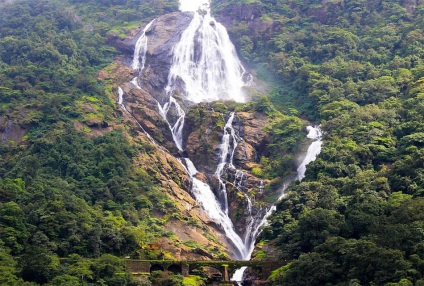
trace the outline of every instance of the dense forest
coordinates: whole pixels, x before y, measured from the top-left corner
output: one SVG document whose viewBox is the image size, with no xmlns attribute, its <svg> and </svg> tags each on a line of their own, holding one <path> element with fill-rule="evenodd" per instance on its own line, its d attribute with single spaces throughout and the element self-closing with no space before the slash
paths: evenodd
<svg viewBox="0 0 424 286">
<path fill-rule="evenodd" d="M 215 15 L 226 24 L 242 59 L 268 87 L 267 98 L 257 105 L 282 113 L 293 121 L 282 122 L 274 144 L 296 144 L 285 137 L 292 125 L 302 125 L 294 117 L 319 123 L 325 134 L 322 152 L 318 159 L 309 165 L 304 181 L 292 183 L 260 237 L 253 260 L 278 258 L 289 263 L 273 273 L 269 283 L 275 285 L 424 285 L 424 5 L 422 1 L 384 0 L 327 1 L 307 0 L 213 0 L 212 7 Z M 64 1 L 0 0 L 0 129 L 2 136 L 0 142 L 0 285 L 183 285 L 183 277 L 177 276 L 152 275 L 151 281 L 140 282 L 124 272 L 122 257 L 135 254 L 154 237 L 173 235 L 163 229 L 163 220 L 154 216 L 159 211 L 163 217 L 180 216 L 175 206 L 140 165 L 133 164 L 137 154 L 151 152 L 149 144 L 133 144 L 119 127 L 110 132 L 100 131 L 119 122 L 110 88 L 95 75 L 111 63 L 118 51 L 107 43 L 111 37 L 123 37 L 131 30 L 159 15 L 178 10 L 178 0 L 70 0 Z"/>
<path fill-rule="evenodd" d="M 319 158 L 308 166 L 306 177 L 302 182 L 294 182 L 277 206 L 277 211 L 270 219 L 270 225 L 262 233 L 255 259 L 263 259 L 273 255 L 290 263 L 273 273 L 271 280 L 273 285 L 424 285 L 424 27 L 424 5 L 418 1 L 216 1 L 216 13 L 224 17 L 235 17 L 240 20 L 230 30 L 244 59 L 257 68 L 259 74 L 272 75 L 276 86 L 270 96 L 273 102 L 282 109 L 296 108 L 299 115 L 320 122 L 325 133 L 323 149 Z M 260 31 L 261 27 L 272 27 L 269 32 L 248 33 L 255 28 Z M 266 251 L 271 244 L 275 252 Z"/>
<path fill-rule="evenodd" d="M 0 4 L 0 118 L 0 128 L 3 132 L 0 153 L 0 285 L 7 285 L 111 285 L 141 285 L 124 272 L 122 258 L 137 251 L 154 237 L 170 235 L 162 229 L 162 221 L 152 215 L 153 209 L 172 215 L 175 210 L 172 202 L 158 190 L 142 167 L 132 167 L 133 158 L 140 152 L 148 152 L 148 146 L 130 144 L 122 132 L 117 129 L 100 136 L 94 134 L 98 126 L 106 126 L 119 119 L 114 112 L 115 104 L 104 84 L 96 79 L 96 72 L 111 63 L 117 51 L 106 43 L 108 35 L 122 33 L 121 29 L 137 26 L 140 20 L 179 9 L 177 1 L 143 1 L 143 6 L 136 1 L 41 1 L 7 1 Z M 23 131 L 27 132 L 23 138 L 16 137 Z M 181 284 L 182 277 L 173 279 Z"/>
</svg>

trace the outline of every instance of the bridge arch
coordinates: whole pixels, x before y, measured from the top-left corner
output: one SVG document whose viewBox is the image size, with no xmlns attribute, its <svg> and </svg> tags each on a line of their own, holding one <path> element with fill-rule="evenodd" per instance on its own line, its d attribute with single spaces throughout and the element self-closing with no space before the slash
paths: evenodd
<svg viewBox="0 0 424 286">
<path fill-rule="evenodd" d="M 182 268 L 180 264 L 170 264 L 172 265 L 168 266 L 167 270 L 174 273 L 175 274 L 182 274 Z"/>
<path fill-rule="evenodd" d="M 223 269 L 220 269 L 218 265 L 209 265 L 197 264 L 194 264 L 190 265 L 190 274 L 199 275 L 203 277 L 205 277 L 212 281 L 219 281 L 223 280 Z"/>
<path fill-rule="evenodd" d="M 152 264 L 150 267 L 150 273 L 152 273 L 154 271 L 164 271 L 164 267 L 160 264 Z"/>
</svg>

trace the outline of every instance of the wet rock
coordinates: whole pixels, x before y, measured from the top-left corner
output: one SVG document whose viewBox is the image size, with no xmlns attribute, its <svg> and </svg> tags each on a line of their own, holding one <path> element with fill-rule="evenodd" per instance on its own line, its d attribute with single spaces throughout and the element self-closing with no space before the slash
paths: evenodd
<svg viewBox="0 0 424 286">
<path fill-rule="evenodd" d="M 172 59 L 171 50 L 179 41 L 182 33 L 192 20 L 193 16 L 193 12 L 175 12 L 158 17 L 146 32 L 148 38 L 148 42 L 146 56 L 145 68 L 141 76 L 140 81 L 142 88 L 152 95 L 163 105 L 169 99 L 166 95 L 165 88 L 167 83 L 168 75 Z M 117 36 L 109 35 L 108 42 L 127 55 L 126 63 L 130 65 L 134 53 L 135 45 L 137 41 L 144 29 L 145 25 L 143 25 L 134 36 L 122 40 Z"/>
<path fill-rule="evenodd" d="M 237 122 L 243 122 L 242 126 L 240 129 L 240 136 L 243 137 L 244 141 L 257 151 L 258 156 L 260 156 L 266 148 L 269 141 L 269 134 L 264 130 L 267 123 L 268 117 L 264 114 L 256 112 L 252 113 L 244 112 L 238 112 L 237 115 Z"/>
<path fill-rule="evenodd" d="M 245 142 L 240 142 L 242 143 L 239 143 L 235 151 L 234 158 L 234 163 L 242 168 L 245 168 L 247 163 L 256 161 L 257 157 L 255 148 L 252 147 L 249 143 Z"/>
</svg>

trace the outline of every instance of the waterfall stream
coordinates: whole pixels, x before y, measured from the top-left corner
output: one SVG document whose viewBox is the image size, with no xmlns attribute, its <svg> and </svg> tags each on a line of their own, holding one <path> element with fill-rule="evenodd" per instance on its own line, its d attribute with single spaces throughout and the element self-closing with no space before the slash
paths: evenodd
<svg viewBox="0 0 424 286">
<path fill-rule="evenodd" d="M 232 123 L 234 119 L 235 113 L 236 112 L 232 112 L 229 119 L 224 127 L 224 134 L 222 138 L 222 142 L 220 146 L 220 161 L 215 172 L 215 175 L 218 179 L 220 186 L 220 193 L 224 203 L 224 210 L 227 215 L 228 213 L 228 200 L 227 196 L 226 185 L 222 177 L 224 173 L 227 163 L 229 168 L 234 168 L 233 161 L 234 150 L 236 149 L 237 144 L 237 140 L 235 136 L 235 132 L 232 127 Z M 227 159 L 230 154 L 230 160 Z"/>
<path fill-rule="evenodd" d="M 148 38 L 146 34 L 146 33 L 151 26 L 155 20 L 155 19 L 146 25 L 136 43 L 134 51 L 134 55 L 131 67 L 135 70 L 138 70 L 140 75 L 142 73 L 145 67 L 146 58 L 146 54 L 148 46 Z"/>
<path fill-rule="evenodd" d="M 322 144 L 322 132 L 319 127 L 315 127 L 309 126 L 307 127 L 308 133 L 307 137 L 314 140 L 311 144 L 308 149 L 305 157 L 299 166 L 297 170 L 297 180 L 302 180 L 305 176 L 306 169 L 306 165 L 315 160 L 319 153 L 320 153 Z"/>
<path fill-rule="evenodd" d="M 322 132 L 320 128 L 316 127 L 308 126 L 307 129 L 308 133 L 306 137 L 313 140 L 307 150 L 306 155 L 297 169 L 297 173 L 295 179 L 301 181 L 305 176 L 306 168 L 308 164 L 315 160 L 321 151 L 322 143 Z M 267 212 L 264 216 L 260 222 L 252 235 L 255 239 L 259 234 L 262 226 L 266 225 L 267 219 L 276 209 L 274 204 Z M 231 279 L 232 281 L 241 282 L 243 278 L 244 273 L 247 267 L 242 267 L 236 271 Z M 284 192 L 290 183 L 293 179 L 285 182 L 282 188 L 281 194 L 277 202 L 284 197 Z M 245 259 L 250 259 L 252 252 L 253 252 L 255 240 L 253 240 L 248 250 L 248 255 Z M 237 284 L 241 285 L 240 283 Z"/>
<path fill-rule="evenodd" d="M 177 93 L 182 94 L 186 100 L 196 103 L 215 100 L 232 99 L 239 102 L 245 101 L 242 91 L 242 87 L 249 84 L 250 76 L 246 72 L 239 60 L 225 28 L 210 16 L 209 1 L 200 1 L 190 0 L 181 2 L 180 11 L 193 11 L 193 18 L 188 26 L 181 36 L 180 40 L 172 49 L 172 62 L 165 91 L 169 100 L 162 105 L 158 102 L 158 110 L 170 128 L 175 145 L 180 151 L 184 151 L 183 142 L 183 129 L 185 121 L 185 112 L 173 95 Z M 208 184 L 199 180 L 195 176 L 197 169 L 189 158 L 182 158 L 185 167 L 193 182 L 192 193 L 207 215 L 222 227 L 234 250 L 234 259 L 245 259 L 248 252 L 245 242 L 236 232 L 232 222 L 228 215 L 228 202 L 225 183 L 222 177 L 224 173 L 224 168 L 235 168 L 232 162 L 234 151 L 240 138 L 237 138 L 231 123 L 236 113 L 232 113 L 224 128 L 223 140 L 220 150 L 220 160 L 215 173 L 221 185 L 221 199 L 217 198 Z M 154 21 L 152 21 L 144 29 L 137 41 L 133 57 L 132 68 L 139 71 L 139 77 L 142 73 L 146 62 L 146 52 L 148 48 L 148 37 L 146 33 Z M 137 88 L 141 88 L 137 77 L 130 82 Z M 118 102 L 126 110 L 120 95 Z M 168 117 L 172 113 L 172 120 Z"/>
<path fill-rule="evenodd" d="M 174 96 L 175 93 L 182 94 L 186 100 L 196 103 L 232 99 L 238 102 L 244 102 L 245 98 L 242 90 L 243 86 L 249 85 L 251 77 L 246 71 L 238 58 L 234 47 L 230 40 L 226 29 L 210 15 L 209 2 L 204 0 L 198 1 L 181 1 L 180 10 L 185 11 L 190 11 L 194 12 L 193 18 L 188 26 L 182 34 L 180 40 L 172 49 L 172 64 L 169 72 L 167 85 L 165 90 L 170 100 L 162 107 L 164 119 L 169 122 L 167 115 L 172 108 L 173 114 L 177 114 L 177 120 L 169 124 L 178 150 L 183 150 L 182 134 L 185 114 Z"/>
<path fill-rule="evenodd" d="M 173 64 L 169 72 L 167 91 L 172 94 L 175 90 L 181 92 L 189 100 L 197 103 L 207 101 L 235 99 L 234 100 L 240 102 L 246 101 L 241 88 L 247 84 L 243 79 L 246 73 L 237 56 L 235 49 L 230 40 L 225 28 L 211 17 L 207 9 L 205 16 L 195 11 L 193 19 L 187 28 L 183 33 L 180 41 L 173 49 Z"/>
<path fill-rule="evenodd" d="M 210 218 L 222 226 L 227 237 L 233 245 L 236 251 L 234 258 L 239 259 L 243 259 L 247 254 L 247 250 L 243 241 L 237 233 L 235 232 L 233 224 L 227 213 L 223 211 L 219 202 L 214 194 L 211 189 L 209 185 L 195 178 L 197 171 L 193 163 L 188 158 L 184 158 L 188 171 L 193 181 L 192 192 L 195 197 L 197 202 L 201 205 L 203 209 Z"/>
</svg>

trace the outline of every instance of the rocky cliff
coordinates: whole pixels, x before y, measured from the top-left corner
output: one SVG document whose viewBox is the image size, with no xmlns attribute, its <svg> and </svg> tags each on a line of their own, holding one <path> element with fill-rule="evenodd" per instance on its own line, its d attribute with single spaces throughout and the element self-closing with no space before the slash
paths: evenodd
<svg viewBox="0 0 424 286">
<path fill-rule="evenodd" d="M 270 119 L 266 114 L 259 112 L 254 108 L 231 101 L 225 102 L 213 102 L 196 104 L 186 101 L 182 96 L 174 95 L 186 113 L 183 134 L 183 153 L 175 147 L 168 123 L 163 119 L 159 105 L 163 105 L 167 97 L 165 89 L 172 60 L 170 56 L 172 48 L 179 39 L 181 32 L 189 23 L 192 17 L 192 13 L 172 13 L 157 18 L 146 32 L 148 39 L 145 67 L 141 75 L 130 68 L 132 54 L 130 52 L 144 27 L 133 36 L 113 44 L 126 54 L 115 62 L 108 74 L 103 72 L 102 79 L 111 82 L 116 95 L 118 87 L 122 88 L 124 105 L 128 113 L 117 106 L 131 131 L 143 137 L 140 126 L 153 138 L 156 145 L 152 156 L 163 158 L 157 162 L 151 158 L 145 158 L 145 163 L 149 166 L 159 165 L 158 181 L 174 200 L 179 202 L 182 212 L 189 220 L 194 219 L 214 230 L 210 233 L 225 241 L 224 233 L 220 226 L 208 219 L 196 203 L 191 191 L 190 178 L 176 158 L 183 156 L 189 158 L 197 168 L 199 172 L 196 177 L 210 186 L 217 197 L 220 197 L 220 183 L 216 174 L 217 167 L 220 161 L 220 148 L 225 125 L 231 112 L 236 111 L 232 126 L 238 138 L 233 160 L 234 167 L 225 167 L 223 178 L 228 197 L 229 215 L 235 226 L 236 231 L 243 238 L 246 234 L 246 228 L 253 219 L 263 217 L 269 205 L 264 194 L 265 188 L 271 193 L 269 180 L 259 177 L 254 173 L 254 169 L 262 169 L 261 156 L 268 155 L 267 147 L 271 139 L 270 131 L 265 131 Z M 187 231 L 183 233 L 176 231 L 184 227 L 169 224 L 169 229 L 183 240 L 191 238 L 202 245 L 206 242 L 199 237 L 192 237 L 187 233 L 193 233 L 195 228 L 186 226 Z M 156 174 L 155 170 L 149 167 L 149 174 Z M 137 77 L 138 86 L 134 84 L 134 77 Z M 231 254 L 231 249 L 226 250 Z"/>
</svg>

